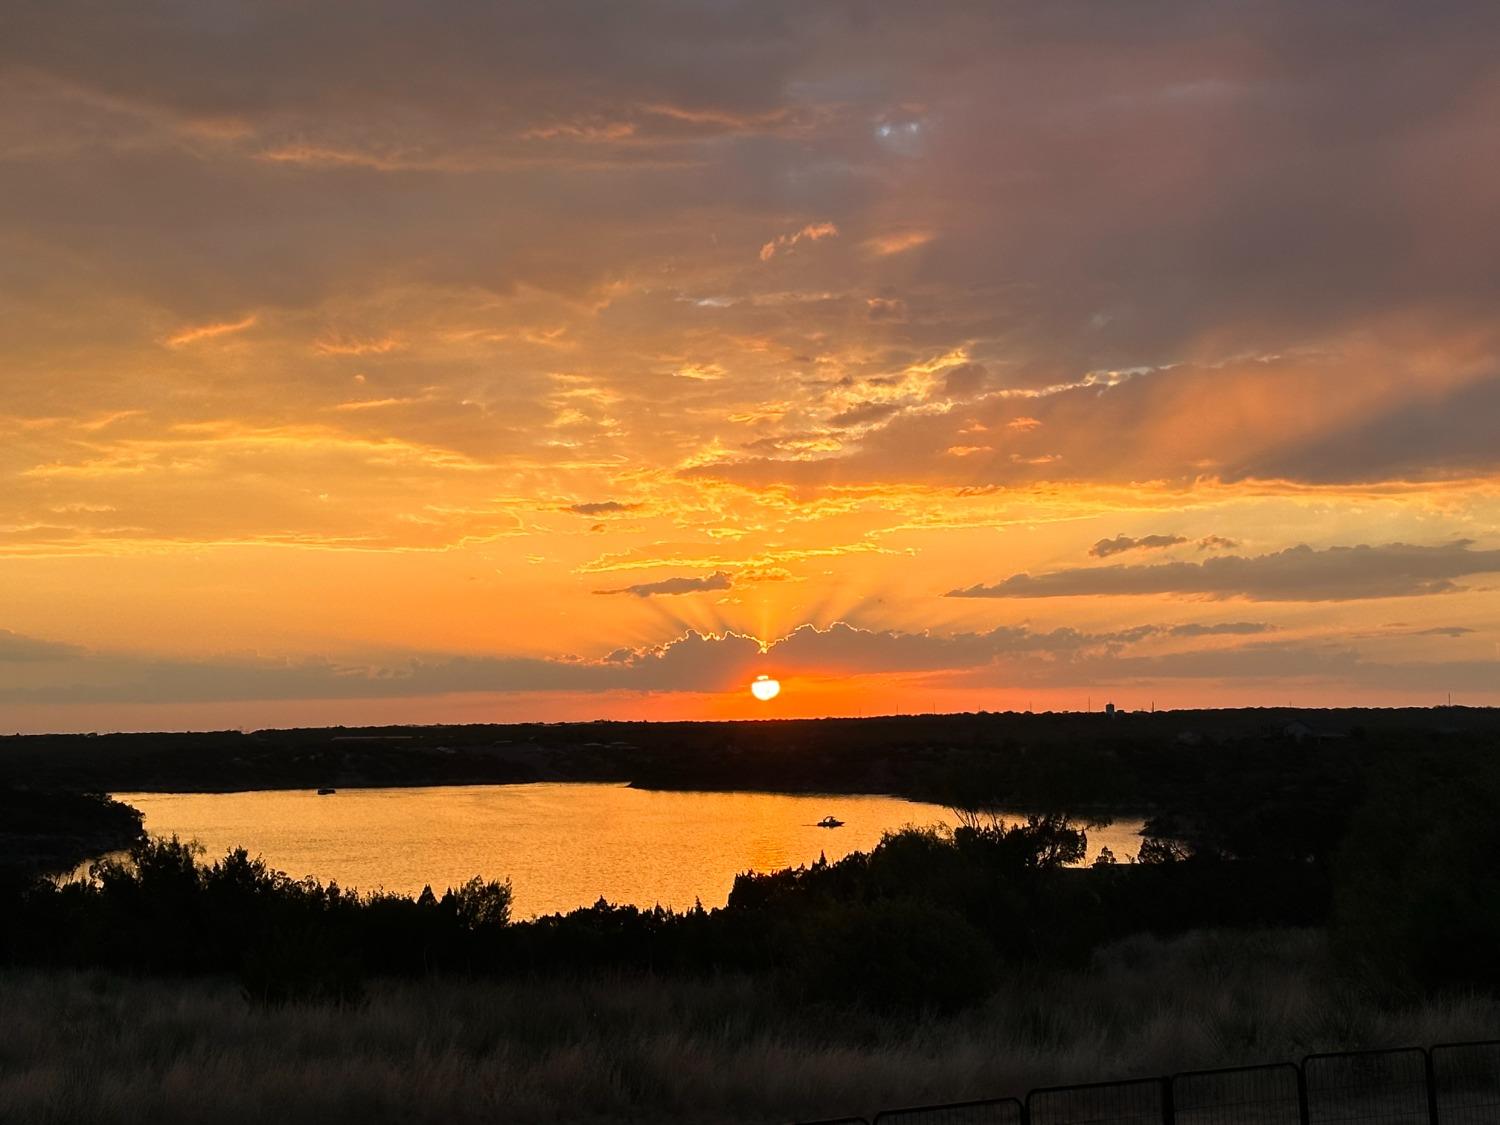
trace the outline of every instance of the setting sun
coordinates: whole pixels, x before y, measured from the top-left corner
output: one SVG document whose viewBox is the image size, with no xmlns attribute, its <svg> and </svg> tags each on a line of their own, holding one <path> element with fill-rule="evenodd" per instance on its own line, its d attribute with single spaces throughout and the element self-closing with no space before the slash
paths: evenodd
<svg viewBox="0 0 1500 1125">
<path fill-rule="evenodd" d="M 755 698 L 763 702 L 770 701 L 779 695 L 781 688 L 780 682 L 766 675 L 762 674 L 751 684 L 751 691 Z"/>
</svg>

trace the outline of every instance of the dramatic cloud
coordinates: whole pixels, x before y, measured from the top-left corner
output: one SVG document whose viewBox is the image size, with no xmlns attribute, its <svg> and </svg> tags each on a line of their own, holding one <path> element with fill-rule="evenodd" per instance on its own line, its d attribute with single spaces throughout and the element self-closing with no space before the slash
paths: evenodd
<svg viewBox="0 0 1500 1125">
<path fill-rule="evenodd" d="M 732 577 L 728 572 L 720 571 L 706 577 L 676 577 L 649 583 L 637 584 L 621 588 L 595 591 L 599 594 L 628 594 L 643 598 L 664 595 L 679 595 L 697 592 L 726 590 L 732 587 Z"/>
<path fill-rule="evenodd" d="M 1500 363 L 1500 333 L 1434 344 L 1436 367 L 1431 356 L 1407 359 L 1396 340 L 1379 348 L 1351 340 L 1329 354 L 1227 360 L 1213 364 L 1181 364 L 1144 371 L 1093 373 L 1042 389 L 1009 387 L 946 411 L 900 412 L 857 444 L 815 458 L 729 457 L 692 468 L 693 476 L 753 484 L 846 487 L 859 483 L 921 480 L 932 485 L 1021 487 L 1063 482 L 1120 484 L 1167 483 L 1186 490 L 1205 482 L 1247 485 L 1281 480 L 1315 486 L 1477 479 L 1500 473 L 1500 446 L 1491 439 L 1488 421 L 1500 415 L 1500 378 L 1484 369 Z M 944 453 L 971 434 L 985 434 L 984 455 L 956 462 Z"/>
<path fill-rule="evenodd" d="M 352 692 L 679 690 L 731 683 L 765 656 L 750 638 L 788 638 L 771 650 L 943 678 L 971 663 L 993 682 L 1062 682 L 1090 661 L 1167 660 L 1166 647 L 1213 649 L 1225 682 L 1192 674 L 1204 700 L 1231 701 L 1234 677 L 1275 663 L 1273 646 L 1231 659 L 1213 598 L 1289 603 L 1263 616 L 1287 655 L 1335 634 L 1380 652 L 1302 658 L 1374 683 L 1373 665 L 1487 657 L 1500 617 L 1483 586 L 1500 525 L 1500 224 L 1498 5 L 1325 2 L 969 4 L 557 0 L 547 4 L 318 4 L 10 3 L 0 56 L 0 622 L 107 653 L 155 649 L 174 659 L 68 657 L 6 638 L 4 691 L 61 691 L 48 669 L 68 665 L 137 698 L 255 699 L 346 697 Z M 593 597 L 641 577 L 734 574 L 727 596 Z M 1121 627 L 1136 592 L 1183 596 L 1173 617 L 1144 634 Z M 1357 600 L 1437 592 L 1397 633 Z M 1043 622 L 1017 623 L 1032 598 L 1066 593 Z M 388 654 L 320 666 L 307 653 Z M 666 621 L 679 644 L 638 650 Z M 240 724 L 251 717 L 227 706 L 199 720 Z M 289 660 L 221 660 L 217 646 Z"/>
<path fill-rule="evenodd" d="M 1439 546 L 1417 546 L 1405 544 L 1339 546 L 1318 550 L 1302 545 L 1259 557 L 1224 556 L 1197 562 L 1067 569 L 1038 575 L 1016 574 L 998 583 L 950 591 L 947 596 L 963 598 L 1033 598 L 1079 596 L 1170 594 L 1271 601 L 1339 601 L 1447 593 L 1458 589 L 1455 579 L 1500 571 L 1500 550 L 1472 550 L 1470 541 L 1462 540 Z"/>
</svg>

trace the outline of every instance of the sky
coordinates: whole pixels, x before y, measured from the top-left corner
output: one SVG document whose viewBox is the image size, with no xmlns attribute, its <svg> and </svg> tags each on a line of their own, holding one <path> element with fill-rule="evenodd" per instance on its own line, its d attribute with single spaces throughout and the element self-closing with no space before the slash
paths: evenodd
<svg viewBox="0 0 1500 1125">
<path fill-rule="evenodd" d="M 760 717 L 1123 706 L 1500 704 L 1500 223 L 1500 6 L 1476 2 L 789 2 L 285 3 L 11 1 L 0 21 L 0 731 L 227 728 L 329 723 Z M 782 695 L 761 704 L 747 690 L 757 674 L 780 679 Z"/>
</svg>

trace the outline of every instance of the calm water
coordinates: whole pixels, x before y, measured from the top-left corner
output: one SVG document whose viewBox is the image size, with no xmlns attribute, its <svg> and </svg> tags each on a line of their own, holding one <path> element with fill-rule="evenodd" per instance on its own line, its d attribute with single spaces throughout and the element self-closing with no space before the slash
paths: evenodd
<svg viewBox="0 0 1500 1125">
<path fill-rule="evenodd" d="M 569 910 L 605 898 L 612 902 L 689 908 L 698 898 L 706 908 L 724 905 L 736 874 L 812 863 L 824 852 L 830 861 L 875 846 L 883 832 L 911 824 L 926 826 L 955 820 L 943 807 L 882 796 L 798 796 L 752 793 L 655 792 L 608 784 L 544 783 L 528 785 L 352 789 L 323 797 L 306 790 L 219 794 L 116 793 L 117 797 L 143 811 L 148 833 L 198 840 L 213 860 L 238 845 L 295 877 L 310 875 L 348 887 L 416 894 L 429 882 L 438 893 L 475 875 L 513 881 L 515 917 Z M 1123 821 L 1089 834 L 1091 857 L 1105 844 L 1122 860 L 1137 851 L 1140 821 Z M 840 829 L 819 829 L 814 823 L 829 813 L 846 822 Z"/>
</svg>

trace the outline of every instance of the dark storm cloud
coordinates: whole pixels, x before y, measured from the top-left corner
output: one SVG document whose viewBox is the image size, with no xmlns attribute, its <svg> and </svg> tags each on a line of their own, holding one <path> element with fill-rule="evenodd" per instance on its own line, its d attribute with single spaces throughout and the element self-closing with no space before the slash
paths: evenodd
<svg viewBox="0 0 1500 1125">
<path fill-rule="evenodd" d="M 705 577 L 676 577 L 648 583 L 637 584 L 621 588 L 594 591 L 598 594 L 625 594 L 643 598 L 665 595 L 680 595 L 698 592 L 729 590 L 732 585 L 732 576 L 727 572 L 719 571 Z"/>
<path fill-rule="evenodd" d="M 1456 579 L 1500 571 L 1500 550 L 1473 550 L 1469 541 L 1460 540 L 1446 545 L 1422 546 L 1403 544 L 1340 546 L 1319 550 L 1303 545 L 1261 556 L 1224 556 L 1195 562 L 1074 568 L 1033 575 L 1019 573 L 992 585 L 978 585 L 950 592 L 945 596 L 961 598 L 1028 598 L 1115 595 L 1180 595 L 1272 601 L 1338 601 L 1447 593 L 1459 589 Z"/>
</svg>

